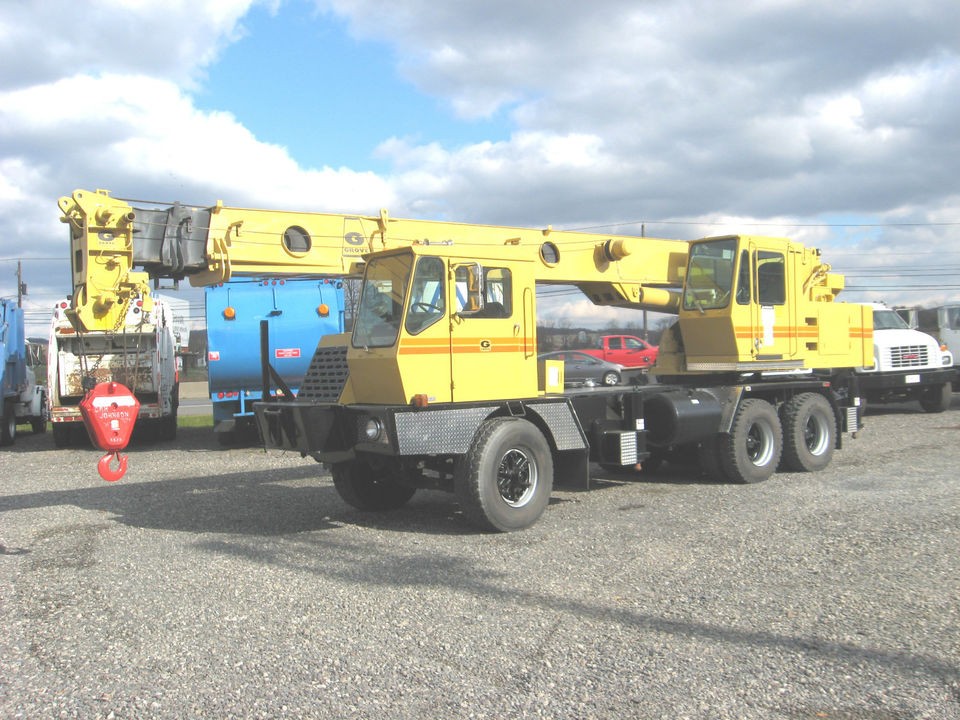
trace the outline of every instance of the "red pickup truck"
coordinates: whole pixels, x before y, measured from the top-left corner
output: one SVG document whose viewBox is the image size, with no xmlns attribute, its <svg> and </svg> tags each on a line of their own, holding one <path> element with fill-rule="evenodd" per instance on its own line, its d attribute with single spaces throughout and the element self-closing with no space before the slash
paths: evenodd
<svg viewBox="0 0 960 720">
<path fill-rule="evenodd" d="M 582 351 L 596 357 L 611 362 L 619 364 L 626 368 L 646 368 L 651 366 L 656 362 L 658 347 L 652 345 L 638 337 L 623 335 L 610 335 L 600 337 L 599 348 L 586 349 Z"/>
</svg>

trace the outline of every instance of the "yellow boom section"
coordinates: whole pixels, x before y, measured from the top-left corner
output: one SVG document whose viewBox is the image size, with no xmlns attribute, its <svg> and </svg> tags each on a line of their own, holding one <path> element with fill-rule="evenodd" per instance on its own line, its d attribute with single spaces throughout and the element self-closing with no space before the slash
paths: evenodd
<svg viewBox="0 0 960 720">
<path fill-rule="evenodd" d="M 297 212 L 230 207 L 219 204 L 209 207 L 146 203 L 152 207 L 138 208 L 103 191 L 77 191 L 59 201 L 63 221 L 70 224 L 74 295 L 74 322 L 86 330 L 112 330 L 132 297 L 149 298 L 149 278 L 190 279 L 192 285 L 212 285 L 240 275 L 360 275 L 365 254 L 415 245 L 454 246 L 461 249 L 521 246 L 541 248 L 543 264 L 538 281 L 578 285 L 593 302 L 676 312 L 689 246 L 684 241 L 563 231 L 390 218 L 384 209 L 378 216 Z M 582 266 L 583 274 L 570 270 Z"/>
</svg>

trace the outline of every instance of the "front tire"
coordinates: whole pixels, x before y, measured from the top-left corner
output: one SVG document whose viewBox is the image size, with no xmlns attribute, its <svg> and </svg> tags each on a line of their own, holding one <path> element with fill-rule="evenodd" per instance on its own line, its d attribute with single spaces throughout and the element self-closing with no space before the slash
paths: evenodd
<svg viewBox="0 0 960 720">
<path fill-rule="evenodd" d="M 454 479 L 455 490 L 465 515 L 472 523 L 485 530 L 507 532 L 526 528 L 534 524 L 544 512 L 551 494 L 553 481 L 553 460 L 546 438 L 531 422 L 522 419 L 498 417 L 486 420 L 480 427 L 468 454 L 458 461 Z"/>
<path fill-rule="evenodd" d="M 785 403 L 781 411 L 783 432 L 783 448 L 781 466 L 786 471 L 809 472 L 823 470 L 831 461 L 836 442 L 836 419 L 832 407 L 827 399 L 818 393 L 803 393 L 792 398 Z"/>
<path fill-rule="evenodd" d="M 601 381 L 604 386 L 614 386 L 620 384 L 621 378 L 619 373 L 615 371 L 607 371 L 602 375 Z"/>
<path fill-rule="evenodd" d="M 778 466 L 782 452 L 783 441 L 782 428 L 778 414 L 771 404 L 761 399 L 753 398 L 742 401 L 734 419 L 730 434 L 718 434 L 719 458 L 725 477 L 734 483 L 755 483 L 764 481 L 772 475 Z"/>
<path fill-rule="evenodd" d="M 358 510 L 373 512 L 383 512 L 396 509 L 407 503 L 415 493 L 416 489 L 400 482 L 395 472 L 388 468 L 377 468 L 364 460 L 356 459 L 350 461 L 334 464 L 331 469 L 335 489 L 345 502 Z"/>
<path fill-rule="evenodd" d="M 923 410 L 928 413 L 941 413 L 945 411 L 950 407 L 952 399 L 952 384 L 948 382 L 941 385 L 924 388 L 921 392 L 919 400 L 920 405 Z"/>
</svg>

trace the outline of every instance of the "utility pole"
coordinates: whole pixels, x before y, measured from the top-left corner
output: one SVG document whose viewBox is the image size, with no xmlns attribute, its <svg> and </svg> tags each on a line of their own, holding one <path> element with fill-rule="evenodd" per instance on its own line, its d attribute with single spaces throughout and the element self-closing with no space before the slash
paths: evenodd
<svg viewBox="0 0 960 720">
<path fill-rule="evenodd" d="M 643 327 L 642 336 L 645 341 L 649 339 L 648 324 L 648 312 L 645 308 L 642 312 L 642 319 Z M 641 237 L 646 237 L 645 232 L 645 223 L 641 225 Z"/>
<path fill-rule="evenodd" d="M 17 261 L 17 286 L 18 304 L 18 308 L 22 308 L 22 297 L 26 292 L 26 288 L 22 281 L 22 264 L 20 260 Z"/>
</svg>

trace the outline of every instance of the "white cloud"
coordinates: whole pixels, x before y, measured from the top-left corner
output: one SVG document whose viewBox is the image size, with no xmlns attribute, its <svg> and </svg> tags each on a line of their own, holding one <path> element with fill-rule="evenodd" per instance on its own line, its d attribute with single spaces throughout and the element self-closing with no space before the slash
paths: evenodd
<svg viewBox="0 0 960 720">
<path fill-rule="evenodd" d="M 865 255 L 873 242 L 913 248 L 948 247 L 954 226 L 848 230 L 810 227 L 825 218 L 853 218 L 865 223 L 907 217 L 915 223 L 956 217 L 956 169 L 960 164 L 960 4 L 954 0 L 837 2 L 786 0 L 744 3 L 731 0 L 600 0 L 587 4 L 497 0 L 438 3 L 433 0 L 315 0 L 317 7 L 346 21 L 354 35 L 389 45 L 405 78 L 448 110 L 451 120 L 493 118 L 512 127 L 508 135 L 460 145 L 395 137 L 387 108 L 357 89 L 357 100 L 386 123 L 377 155 L 393 164 L 388 177 L 350 168 L 304 168 L 284 147 L 261 142 L 230 113 L 198 110 L 191 94 L 204 83 L 204 72 L 244 31 L 244 17 L 255 4 L 283 13 L 283 3 L 252 0 L 11 0 L 0 11 L 0 228 L 10 241 L 52 248 L 54 240 L 33 238 L 56 223 L 55 197 L 78 187 L 105 186 L 122 195 L 291 208 L 367 211 L 385 205 L 393 212 L 492 223 L 578 227 L 646 220 L 651 234 L 691 236 L 713 232 L 696 225 L 655 225 L 653 220 L 727 220 L 726 232 L 737 222 L 785 223 L 768 234 L 789 234 L 830 248 L 856 245 Z"/>
<path fill-rule="evenodd" d="M 19 256 L 62 258 L 60 271 L 48 274 L 46 264 L 37 267 L 46 277 L 30 279 L 33 296 L 61 296 L 69 286 L 69 268 L 66 250 L 67 227 L 60 223 L 55 199 L 78 188 L 108 188 L 117 196 L 208 203 L 221 199 L 227 204 L 291 209 L 371 212 L 397 204 L 390 184 L 373 173 L 331 168 L 309 169 L 300 167 L 283 147 L 260 142 L 228 112 L 200 112 L 183 92 L 170 81 L 142 76 L 73 76 L 47 84 L 0 92 L 0 143 L 6 150 L 0 161 L 0 231 L 6 239 L 4 257 L 19 245 Z M 8 282 L 0 282 L 0 293 L 9 293 Z"/>
<path fill-rule="evenodd" d="M 0 89 L 46 83 L 78 73 L 146 73 L 185 84 L 193 84 L 224 47 L 242 34 L 241 19 L 254 4 L 276 5 L 255 0 L 88 0 L 84 2 L 69 0 L 5 0 L 0 15 Z"/>
</svg>

